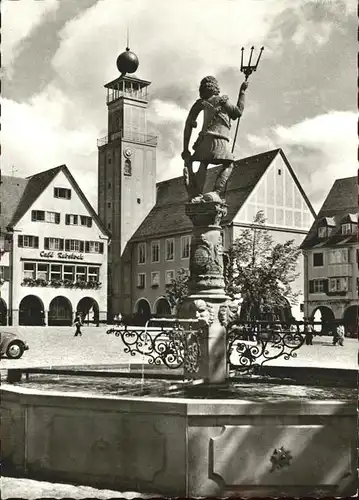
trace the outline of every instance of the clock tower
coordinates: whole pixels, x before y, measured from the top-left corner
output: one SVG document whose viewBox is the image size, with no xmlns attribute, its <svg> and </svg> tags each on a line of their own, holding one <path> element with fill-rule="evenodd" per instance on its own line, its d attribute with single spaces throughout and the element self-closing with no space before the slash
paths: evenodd
<svg viewBox="0 0 359 500">
<path fill-rule="evenodd" d="M 156 200 L 156 153 L 157 137 L 147 134 L 147 111 L 149 82 L 127 74 L 135 72 L 138 66 L 137 56 L 127 48 L 117 59 L 117 66 L 122 75 L 104 86 L 107 90 L 108 128 L 107 136 L 98 140 L 98 214 L 111 234 L 111 240 L 108 257 L 109 315 L 120 313 L 131 314 L 131 257 L 126 250 L 126 244 L 153 207 Z"/>
</svg>

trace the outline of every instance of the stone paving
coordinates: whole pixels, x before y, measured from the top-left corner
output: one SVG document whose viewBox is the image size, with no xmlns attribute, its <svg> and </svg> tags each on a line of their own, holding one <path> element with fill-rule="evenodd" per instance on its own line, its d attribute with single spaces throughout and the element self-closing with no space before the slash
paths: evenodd
<svg viewBox="0 0 359 500">
<path fill-rule="evenodd" d="M 84 326 L 82 337 L 74 337 L 74 328 L 70 327 L 2 327 L 0 331 L 16 331 L 28 344 L 30 349 L 18 360 L 11 360 L 3 358 L 0 365 L 1 369 L 21 367 L 88 365 L 111 365 L 141 363 L 147 364 L 147 359 L 139 355 L 134 356 L 124 353 L 124 347 L 120 337 L 105 334 L 108 326 L 95 327 L 91 326 Z M 331 337 L 321 336 L 315 336 L 312 346 L 303 345 L 297 352 L 297 357 L 286 360 L 280 358 L 269 363 L 273 365 L 319 367 L 358 369 L 358 340 L 346 338 L 343 346 L 333 346 Z"/>
<path fill-rule="evenodd" d="M 59 499 L 63 498 L 80 499 L 92 498 L 99 499 L 123 498 L 127 499 L 144 498 L 155 498 L 154 494 L 145 494 L 134 492 L 122 492 L 102 489 L 98 489 L 87 486 L 82 486 L 33 480 L 25 478 L 1 477 L 0 481 L 1 489 L 1 499 L 7 499 L 14 498 L 32 500 L 32 499 L 49 498 Z"/>
</svg>

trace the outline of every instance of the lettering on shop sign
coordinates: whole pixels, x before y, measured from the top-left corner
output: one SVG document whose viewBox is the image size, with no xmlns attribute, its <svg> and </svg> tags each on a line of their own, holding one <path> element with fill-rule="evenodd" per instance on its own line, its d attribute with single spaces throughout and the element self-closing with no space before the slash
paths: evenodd
<svg viewBox="0 0 359 500">
<path fill-rule="evenodd" d="M 83 260 L 84 257 L 83 254 L 79 254 L 63 252 L 57 252 L 56 254 L 57 258 L 69 259 L 76 260 Z M 51 251 L 41 251 L 40 253 L 40 257 L 49 258 L 54 258 L 55 254 L 55 252 Z"/>
</svg>

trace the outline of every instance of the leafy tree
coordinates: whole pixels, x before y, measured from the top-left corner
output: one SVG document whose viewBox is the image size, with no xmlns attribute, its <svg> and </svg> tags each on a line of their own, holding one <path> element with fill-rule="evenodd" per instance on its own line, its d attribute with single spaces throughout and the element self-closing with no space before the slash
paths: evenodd
<svg viewBox="0 0 359 500">
<path fill-rule="evenodd" d="M 181 268 L 177 270 L 175 279 L 172 279 L 171 283 L 166 285 L 166 296 L 171 306 L 178 308 L 187 296 L 188 294 L 188 272 L 185 268 Z"/>
<path fill-rule="evenodd" d="M 297 277 L 296 268 L 300 252 L 299 248 L 294 244 L 294 240 L 287 241 L 283 244 L 276 244 L 265 225 L 266 220 L 262 211 L 256 215 L 250 228 L 243 230 L 241 234 L 233 243 L 225 255 L 225 273 L 226 293 L 233 298 L 239 295 L 243 298 L 242 311 L 241 315 L 243 320 L 268 319 L 274 319 L 280 308 L 288 308 L 288 301 L 294 304 L 297 300 L 298 293 L 293 292 L 291 285 Z M 182 268 L 177 271 L 176 278 L 166 286 L 166 295 L 172 307 L 178 307 L 188 295 L 188 271 Z"/>
<path fill-rule="evenodd" d="M 287 241 L 283 244 L 275 243 L 268 229 L 264 227 L 266 222 L 263 212 L 259 211 L 256 215 L 250 228 L 243 230 L 241 235 L 234 242 L 228 252 L 227 262 L 225 273 L 227 292 L 232 298 L 240 293 L 243 299 L 242 309 L 245 313 L 245 319 L 263 319 L 275 316 L 275 312 L 278 308 L 287 306 L 288 302 L 296 303 L 297 293 L 293 292 L 291 285 L 297 277 L 296 267 L 300 252 L 299 248 L 294 244 L 294 240 Z"/>
</svg>

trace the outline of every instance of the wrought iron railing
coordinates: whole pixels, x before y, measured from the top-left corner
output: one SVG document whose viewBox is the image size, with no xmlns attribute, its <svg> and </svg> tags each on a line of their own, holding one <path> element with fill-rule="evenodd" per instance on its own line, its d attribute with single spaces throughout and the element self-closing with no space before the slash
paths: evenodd
<svg viewBox="0 0 359 500">
<path fill-rule="evenodd" d="M 148 364 L 153 365 L 164 365 L 172 369 L 184 368 L 189 373 L 198 373 L 201 353 L 199 338 L 201 333 L 201 329 L 195 320 L 183 320 L 179 321 L 162 317 L 151 321 L 165 322 L 171 325 L 154 327 L 145 326 L 141 327 L 137 326 L 133 327 L 124 325 L 111 328 L 106 333 L 120 337 L 125 346 L 123 351 L 132 355 L 141 355 L 146 357 Z"/>
<path fill-rule="evenodd" d="M 149 98 L 149 94 L 146 88 L 142 88 L 144 89 L 134 90 L 127 89 L 125 90 L 112 90 L 114 91 L 108 93 L 106 100 L 107 104 L 122 97 L 134 99 L 143 101 L 148 102 Z"/>
<path fill-rule="evenodd" d="M 236 320 L 227 325 L 227 358 L 229 369 L 242 372 L 251 371 L 256 367 L 260 367 L 264 364 L 281 357 L 286 361 L 297 356 L 296 352 L 304 343 L 307 336 L 312 336 L 314 332 L 304 331 L 309 327 L 303 322 L 288 323 L 280 322 L 256 321 L 248 322 Z"/>
</svg>

